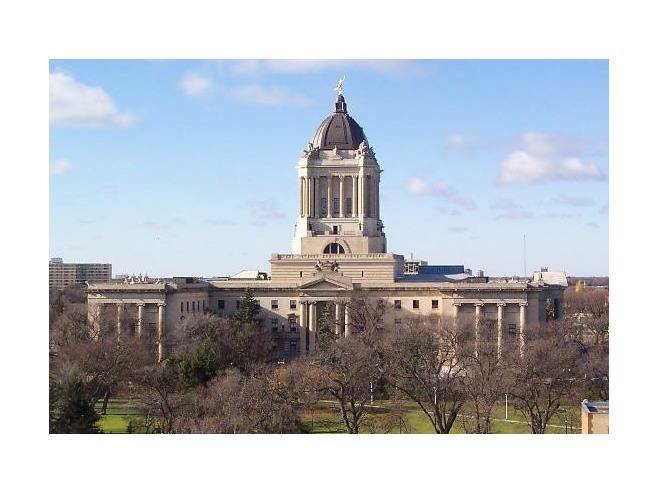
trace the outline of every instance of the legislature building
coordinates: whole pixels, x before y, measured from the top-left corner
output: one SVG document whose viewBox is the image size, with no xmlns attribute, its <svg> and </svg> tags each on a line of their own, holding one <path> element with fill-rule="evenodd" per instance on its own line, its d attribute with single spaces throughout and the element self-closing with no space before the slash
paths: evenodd
<svg viewBox="0 0 658 492">
<path fill-rule="evenodd" d="M 420 321 L 438 324 L 450 319 L 467 320 L 473 326 L 476 339 L 487 331 L 500 348 L 515 343 L 522 351 L 524 331 L 531 327 L 541 327 L 550 318 L 560 318 L 566 277 L 563 272 L 538 272 L 531 278 L 492 282 L 482 274 L 473 276 L 460 265 L 429 265 L 388 251 L 380 209 L 380 166 L 362 127 L 350 116 L 340 83 L 333 112 L 322 121 L 298 161 L 298 213 L 290 253 L 273 253 L 270 259 L 271 273 L 245 271 L 231 277 L 210 278 L 178 277 L 154 280 L 146 277 L 130 277 L 114 282 L 90 283 L 88 287 L 89 317 L 93 324 L 109 317 L 119 333 L 127 331 L 152 340 L 162 361 L 171 348 L 176 332 L 189 317 L 208 312 L 229 316 L 235 313 L 245 292 L 249 287 L 260 305 L 260 318 L 263 328 L 271 332 L 277 358 L 284 360 L 314 352 L 319 321 L 328 322 L 338 336 L 348 336 L 356 327 L 356 302 L 376 305 L 381 315 L 380 323 L 392 327 Z"/>
</svg>

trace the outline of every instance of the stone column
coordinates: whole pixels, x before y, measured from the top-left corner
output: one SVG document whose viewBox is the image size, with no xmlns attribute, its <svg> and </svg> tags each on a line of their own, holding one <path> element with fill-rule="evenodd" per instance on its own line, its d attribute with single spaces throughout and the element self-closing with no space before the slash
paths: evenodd
<svg viewBox="0 0 658 492">
<path fill-rule="evenodd" d="M 300 193 L 299 212 L 299 216 L 302 217 L 304 216 L 304 178 L 300 176 Z"/>
<path fill-rule="evenodd" d="M 454 324 L 456 327 L 457 323 L 459 314 L 459 309 L 461 305 L 460 303 L 453 303 L 453 312 Z"/>
<path fill-rule="evenodd" d="M 520 355 L 522 356 L 524 355 L 525 341 L 525 333 L 526 315 L 526 311 L 527 303 L 521 303 L 519 306 L 520 311 L 519 316 L 519 347 Z"/>
<path fill-rule="evenodd" d="M 344 334 L 346 339 L 350 334 L 351 324 L 351 315 L 350 308 L 346 303 L 345 307 L 344 311 L 345 311 L 344 317 L 345 321 Z"/>
<path fill-rule="evenodd" d="M 164 361 L 165 356 L 165 346 L 164 348 L 165 340 L 165 309 L 166 303 L 159 303 L 158 306 L 157 344 L 158 344 L 158 362 Z"/>
<path fill-rule="evenodd" d="M 481 309 L 484 304 L 476 303 L 475 306 L 475 353 L 476 358 L 479 352 L 480 330 L 481 313 Z"/>
<path fill-rule="evenodd" d="M 332 217 L 332 211 L 333 213 L 332 206 L 332 176 L 328 174 L 327 179 L 327 217 L 330 218 Z"/>
<path fill-rule="evenodd" d="M 359 212 L 358 205 L 358 176 L 352 176 L 352 217 L 357 217 Z"/>
<path fill-rule="evenodd" d="M 341 306 L 339 302 L 335 302 L 335 335 L 340 336 L 342 331 L 341 322 Z"/>
<path fill-rule="evenodd" d="M 309 354 L 313 354 L 315 346 L 316 338 L 317 321 L 316 310 L 316 302 L 310 302 L 309 305 Z"/>
<path fill-rule="evenodd" d="M 140 303 L 139 305 L 138 303 L 138 310 L 137 331 L 137 335 L 140 339 L 142 337 L 143 321 L 143 311 L 144 303 Z"/>
<path fill-rule="evenodd" d="M 308 306 L 307 302 L 301 302 L 300 324 L 299 328 L 300 336 L 300 354 L 305 356 L 307 353 L 307 346 L 306 348 L 307 339 L 306 334 L 308 326 Z"/>
<path fill-rule="evenodd" d="M 345 208 L 344 203 L 345 199 L 344 192 L 344 178 L 346 177 L 341 175 L 339 178 L 339 217 L 343 218 L 345 215 Z"/>
<path fill-rule="evenodd" d="M 117 335 L 118 339 L 121 335 L 122 329 L 122 320 L 124 312 L 124 307 L 123 303 L 118 303 L 117 306 Z"/>
<path fill-rule="evenodd" d="M 365 175 L 360 173 L 359 180 L 359 216 L 363 217 L 365 214 Z"/>
<path fill-rule="evenodd" d="M 505 303 L 499 303 L 497 307 L 498 307 L 497 314 L 497 347 L 498 357 L 500 358 L 502 354 L 503 336 L 504 313 L 504 309 Z"/>
</svg>

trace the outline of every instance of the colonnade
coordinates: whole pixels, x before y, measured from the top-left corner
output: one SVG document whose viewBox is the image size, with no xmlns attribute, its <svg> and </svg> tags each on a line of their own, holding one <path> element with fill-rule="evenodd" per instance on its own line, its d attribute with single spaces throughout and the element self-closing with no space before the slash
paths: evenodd
<svg viewBox="0 0 658 492">
<path fill-rule="evenodd" d="M 470 302 L 462 302 L 453 302 L 453 315 L 456 322 L 460 312 L 460 307 L 464 304 L 475 304 L 475 349 L 477 354 L 479 347 L 482 318 L 482 309 L 486 303 L 480 301 Z M 503 334 L 504 332 L 505 310 L 508 302 L 496 302 L 497 309 L 496 326 L 496 337 L 498 358 L 502 355 L 504 340 Z M 525 342 L 526 309 L 528 305 L 527 302 L 519 302 L 514 304 L 519 306 L 518 332 L 519 350 L 522 356 L 524 352 Z"/>
<path fill-rule="evenodd" d="M 165 312 L 166 302 L 156 302 L 152 303 L 142 302 L 129 303 L 123 302 L 106 302 L 104 303 L 97 303 L 95 307 L 95 324 L 100 321 L 101 311 L 102 305 L 112 304 L 116 304 L 117 314 L 116 323 L 117 337 L 121 337 L 122 333 L 124 329 L 123 324 L 124 314 L 126 305 L 137 305 L 137 322 L 135 334 L 139 338 L 143 337 L 144 327 L 144 309 L 147 304 L 156 304 L 158 308 L 156 331 L 156 340 L 158 348 L 158 362 L 164 360 L 165 356 Z"/>
<path fill-rule="evenodd" d="M 360 174 L 334 175 L 311 177 L 300 177 L 300 190 L 299 213 L 301 217 L 310 217 L 315 218 L 326 217 L 330 218 L 361 217 L 379 218 L 379 175 L 375 175 L 359 173 Z M 321 198 L 327 198 L 326 214 L 321 209 Z M 351 197 L 352 201 L 352 210 L 348 213 L 346 203 Z M 337 215 L 334 209 L 333 202 L 337 198 L 339 202 Z M 322 190 L 322 183 L 326 189 Z M 333 182 L 337 181 L 337 187 Z M 349 185 L 351 181 L 351 191 Z"/>
<path fill-rule="evenodd" d="M 303 355 L 307 353 L 313 353 L 317 340 L 317 333 L 319 316 L 318 309 L 319 301 L 301 301 L 300 326 L 300 353 Z M 342 302 L 326 301 L 334 304 L 333 332 L 338 337 L 344 336 L 347 337 L 350 335 L 351 323 L 351 313 L 346 302 Z M 308 327 L 308 341 L 306 331 Z"/>
</svg>

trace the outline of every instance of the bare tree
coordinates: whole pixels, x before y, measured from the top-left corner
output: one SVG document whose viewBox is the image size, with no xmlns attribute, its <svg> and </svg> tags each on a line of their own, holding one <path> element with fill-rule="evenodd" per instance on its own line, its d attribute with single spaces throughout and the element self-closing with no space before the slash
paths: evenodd
<svg viewBox="0 0 658 492">
<path fill-rule="evenodd" d="M 445 323 L 440 327 L 421 323 L 416 326 L 401 327 L 399 331 L 393 332 L 388 344 L 391 369 L 390 384 L 399 389 L 418 405 L 430 421 L 436 433 L 447 434 L 451 429 L 465 400 L 461 381 L 464 375 L 464 366 L 459 360 L 458 353 L 459 327 L 452 323 Z"/>
</svg>

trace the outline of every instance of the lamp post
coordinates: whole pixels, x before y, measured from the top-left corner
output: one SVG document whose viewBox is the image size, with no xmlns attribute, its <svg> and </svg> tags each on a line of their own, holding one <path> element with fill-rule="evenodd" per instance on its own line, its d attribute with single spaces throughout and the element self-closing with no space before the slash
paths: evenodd
<svg viewBox="0 0 658 492">
<path fill-rule="evenodd" d="M 506 393 L 504 394 L 505 398 L 505 420 L 508 420 L 508 394 Z"/>
</svg>

